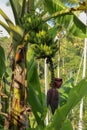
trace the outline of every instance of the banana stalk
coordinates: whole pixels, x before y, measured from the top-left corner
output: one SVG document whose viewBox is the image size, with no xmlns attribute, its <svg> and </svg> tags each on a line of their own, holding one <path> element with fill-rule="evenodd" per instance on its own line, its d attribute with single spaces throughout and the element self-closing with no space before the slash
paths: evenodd
<svg viewBox="0 0 87 130">
<path fill-rule="evenodd" d="M 54 89 L 55 86 L 55 82 L 54 84 L 55 80 L 54 69 L 52 58 L 48 58 L 47 60 L 47 64 L 48 62 L 50 66 L 51 78 L 51 84 Z"/>
<path fill-rule="evenodd" d="M 18 47 L 16 52 L 15 59 L 16 64 L 14 72 L 13 85 L 14 90 L 13 101 L 13 107 L 12 105 L 13 110 L 14 122 L 14 127 L 16 124 L 16 127 L 15 128 L 20 130 L 20 129 L 28 127 L 25 125 L 29 125 L 25 122 L 28 122 L 28 120 L 27 116 L 26 111 L 22 111 L 25 107 L 26 109 L 26 67 L 25 63 L 26 59 L 25 60 L 26 54 L 25 47 L 23 47 L 22 45 Z M 20 54 L 19 52 L 20 50 Z"/>
</svg>

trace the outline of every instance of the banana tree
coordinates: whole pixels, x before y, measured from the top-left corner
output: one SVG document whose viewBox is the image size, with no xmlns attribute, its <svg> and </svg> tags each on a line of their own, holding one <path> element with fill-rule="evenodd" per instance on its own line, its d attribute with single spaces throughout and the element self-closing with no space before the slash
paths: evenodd
<svg viewBox="0 0 87 130">
<path fill-rule="evenodd" d="M 35 13 L 34 4 L 34 0 L 32 1 L 22 0 L 24 1 L 18 0 L 20 1 L 14 0 L 16 1 L 10 0 L 9 0 L 11 5 L 15 20 L 15 26 L 13 23 L 4 12 L 0 9 L 0 13 L 5 20 L 7 24 L 3 23 L 5 22 L 0 21 L 0 25 L 2 25 L 8 32 L 11 35 L 12 39 L 12 45 L 11 51 L 13 47 L 13 58 L 11 63 L 12 69 L 12 81 L 10 87 L 12 92 L 12 89 L 14 93 L 11 97 L 12 102 L 13 100 L 13 104 L 9 103 L 10 105 L 8 113 L 6 117 L 5 125 L 5 129 L 26 129 L 28 126 L 27 110 L 29 109 L 27 103 L 27 93 L 26 89 L 28 89 L 28 100 L 32 108 L 32 110 L 37 121 L 37 125 L 41 123 L 42 126 L 44 126 L 44 116 L 43 114 L 44 112 L 41 93 L 39 81 L 38 80 L 36 76 L 35 81 L 34 80 L 33 75 L 35 70 L 36 74 L 37 74 L 35 61 L 31 61 L 31 63 L 30 64 L 26 63 L 27 46 L 29 42 L 30 43 L 36 47 L 41 50 L 41 52 L 40 50 L 41 55 L 38 52 L 38 56 L 48 56 L 48 60 L 51 65 L 51 70 L 53 69 L 52 56 L 55 54 L 57 47 L 56 49 L 56 44 L 54 44 L 53 39 L 55 36 L 58 29 L 58 27 L 63 26 L 69 30 L 73 35 L 81 37 L 85 37 L 87 36 L 86 31 L 86 27 L 78 18 L 74 13 L 75 11 L 82 10 L 86 10 L 87 6 L 87 2 L 85 2 L 85 5 L 83 4 L 75 8 L 68 8 L 66 7 L 60 2 L 55 3 L 55 1 L 49 1 L 44 0 L 45 6 L 45 8 L 46 6 L 48 11 L 45 10 L 45 13 L 39 14 L 41 15 Z M 49 44 L 49 46 L 44 45 L 40 45 L 44 38 L 43 34 L 47 32 L 42 31 L 47 28 L 46 22 L 54 17 L 56 23 L 58 21 L 58 25 L 53 27 L 50 31 L 50 32 L 52 37 L 49 37 L 49 33 L 47 36 L 46 34 L 47 41 L 48 39 L 47 44 Z M 52 73 L 52 87 L 54 83 L 54 73 Z M 47 53 L 49 52 L 42 49 L 46 49 L 50 51 L 48 55 Z M 51 39 L 52 46 L 51 47 L 49 43 Z M 32 95 L 33 95 L 34 101 L 30 99 L 32 99 Z M 50 15 L 46 15 L 49 11 Z M 10 50 L 8 58 L 9 57 L 11 52 Z M 52 36 L 52 35 L 55 31 L 55 34 Z M 49 54 L 50 54 L 51 57 L 49 57 Z M 36 86 L 35 82 L 36 83 L 38 84 Z M 54 11 L 54 7 L 56 7 L 55 9 Z M 40 36 L 40 40 L 39 42 L 39 38 Z M 37 88 L 35 87 L 38 86 Z M 52 52 L 51 51 L 52 48 Z"/>
<path fill-rule="evenodd" d="M 0 23 L 7 31 L 11 36 L 12 38 L 12 42 L 11 47 L 9 52 L 8 57 L 11 58 L 10 56 L 12 51 L 13 51 L 11 62 L 12 74 L 10 88 L 9 106 L 9 109 L 7 114 L 6 117 L 4 129 L 26 129 L 24 128 L 28 127 L 28 121 L 27 112 L 28 106 L 26 100 L 26 88 L 27 84 L 26 77 L 26 59 L 27 43 L 25 46 L 26 40 L 26 36 L 24 31 L 25 31 L 22 26 L 22 22 L 21 24 L 22 18 L 27 9 L 26 2 L 28 1 L 23 0 L 23 2 L 21 1 L 14 1 L 10 0 L 10 2 L 13 12 L 15 20 L 15 24 L 13 24 L 13 23 L 4 12 L 0 9 L 0 13 L 5 20 L 7 24 L 6 24 L 1 21 L 0 22 Z"/>
</svg>

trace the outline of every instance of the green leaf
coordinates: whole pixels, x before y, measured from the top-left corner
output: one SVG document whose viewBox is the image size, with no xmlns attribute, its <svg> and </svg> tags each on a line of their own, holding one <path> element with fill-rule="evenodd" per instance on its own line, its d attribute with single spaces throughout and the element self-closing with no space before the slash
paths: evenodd
<svg viewBox="0 0 87 130">
<path fill-rule="evenodd" d="M 42 119 L 43 117 L 44 112 L 42 98 L 40 84 L 38 75 L 37 71 L 37 67 L 35 62 L 33 58 L 28 64 L 27 66 L 28 66 L 27 80 L 28 82 L 28 101 L 32 108 L 32 110 L 35 116 L 37 123 L 40 124 L 38 123 L 44 124 L 44 120 Z"/>
<path fill-rule="evenodd" d="M 59 91 L 60 96 L 60 100 L 59 104 L 60 106 L 64 105 L 67 101 L 69 94 L 70 90 L 74 87 L 73 82 L 74 82 L 73 78 L 70 78 L 70 79 L 66 81 L 58 91 Z"/>
<path fill-rule="evenodd" d="M 73 109 L 74 106 L 78 104 L 77 103 L 87 94 L 87 86 L 86 88 L 87 84 L 87 80 L 84 79 L 82 80 L 72 89 L 71 90 L 69 94 L 68 100 L 67 103 L 68 110 Z M 68 106 L 69 106 L 69 107 L 68 108 Z"/>
<path fill-rule="evenodd" d="M 22 5 L 21 16 L 22 17 L 24 15 L 25 11 L 26 7 L 25 9 L 26 5 L 26 0 L 23 0 Z"/>
<path fill-rule="evenodd" d="M 63 2 L 56 1 L 56 2 L 53 0 L 49 1 L 51 0 L 45 0 L 46 2 L 47 8 L 49 12 L 51 15 L 52 16 L 48 16 L 47 20 L 48 18 L 48 20 L 52 18 L 55 18 L 56 22 L 57 23 L 64 27 L 65 29 L 75 36 L 77 36 L 81 38 L 83 38 L 87 37 L 86 28 L 87 28 L 85 24 L 84 26 L 84 22 L 83 24 L 76 15 L 69 10 L 71 9 L 66 7 L 61 3 Z M 51 9 L 49 5 L 49 3 L 51 5 Z M 59 7 L 61 8 L 58 8 Z"/>
<path fill-rule="evenodd" d="M 0 25 L 4 27 L 9 34 L 12 33 L 15 38 L 15 39 L 20 40 L 21 39 L 23 35 L 23 31 L 21 27 L 20 26 L 16 26 L 13 24 L 9 23 L 9 26 L 7 26 L 4 22 L 0 21 Z"/>
<path fill-rule="evenodd" d="M 8 26 L 3 22 L 0 20 L 0 24 L 10 35 L 10 30 L 9 26 Z"/>
<path fill-rule="evenodd" d="M 4 50 L 0 45 L 0 60 L 5 61 L 5 55 Z"/>
<path fill-rule="evenodd" d="M 83 38 L 87 37 L 86 30 L 86 26 L 81 22 L 77 16 L 71 13 L 71 14 L 62 15 L 57 17 L 56 20 L 56 22 L 63 26 L 66 30 L 75 36 L 77 36 L 81 38 Z"/>
<path fill-rule="evenodd" d="M 48 9 L 50 14 L 51 12 L 51 14 L 56 12 L 57 11 L 61 11 L 61 10 L 66 8 L 64 4 L 58 0 L 45 0 L 45 6 L 47 7 L 47 11 Z"/>
<path fill-rule="evenodd" d="M 39 130 L 36 128 L 27 128 L 29 129 L 25 129 L 28 130 Z"/>
<path fill-rule="evenodd" d="M 0 45 L 0 81 L 2 77 L 6 70 L 5 61 L 5 54 L 3 49 Z"/>
<path fill-rule="evenodd" d="M 62 126 L 61 130 L 73 130 L 72 125 L 70 121 L 70 120 L 67 119 Z"/>
<path fill-rule="evenodd" d="M 33 113 L 35 117 L 38 124 L 41 124 L 42 121 L 41 120 L 43 113 L 43 108 L 39 99 L 35 92 L 34 87 L 30 84 L 28 88 L 28 101 L 31 106 L 32 110 Z"/>
<path fill-rule="evenodd" d="M 51 36 L 52 34 L 52 36 L 54 39 L 57 33 L 58 29 L 55 25 L 53 28 L 52 26 L 51 30 L 50 28 L 48 32 Z M 59 28 L 60 28 L 60 27 L 59 26 Z"/>
<path fill-rule="evenodd" d="M 44 130 L 44 127 L 39 125 L 35 128 L 29 128 L 26 130 Z"/>
<path fill-rule="evenodd" d="M 15 6 L 15 2 L 13 0 L 9 0 L 12 8 L 15 20 L 16 24 L 19 25 L 20 24 L 20 20 Z M 19 3 L 17 2 L 16 0 L 17 4 Z"/>
<path fill-rule="evenodd" d="M 73 20 L 77 28 L 79 28 L 81 31 L 82 29 L 82 33 L 83 31 L 85 35 L 86 33 L 86 26 L 80 21 L 76 15 L 74 15 Z"/>
<path fill-rule="evenodd" d="M 31 59 L 31 60 L 28 64 L 28 69 L 27 78 L 28 84 L 31 84 L 35 90 L 37 94 L 38 95 L 40 100 L 42 101 L 41 91 L 39 79 L 37 71 L 37 66 L 35 61 L 33 60 L 35 59 Z"/>
<path fill-rule="evenodd" d="M 0 9 L 0 13 L 7 23 L 9 26 L 9 23 L 13 24 L 11 20 L 9 18 L 3 11 L 3 10 Z"/>
<path fill-rule="evenodd" d="M 11 32 L 16 35 L 16 37 L 20 36 L 18 37 L 21 38 L 23 37 L 23 30 L 20 26 L 11 24 L 9 26 Z"/>
</svg>

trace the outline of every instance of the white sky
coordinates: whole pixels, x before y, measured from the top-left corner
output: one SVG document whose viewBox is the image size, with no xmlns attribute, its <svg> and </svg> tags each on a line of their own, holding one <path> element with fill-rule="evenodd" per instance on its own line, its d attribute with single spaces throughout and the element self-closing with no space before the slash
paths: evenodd
<svg viewBox="0 0 87 130">
<path fill-rule="evenodd" d="M 14 23 L 14 20 L 11 8 L 7 6 L 6 7 L 6 3 L 9 1 L 7 0 L 0 0 L 0 10 L 1 8 Z M 9 36 L 7 32 L 3 29 L 4 28 L 0 26 L 0 37 L 5 36 Z M 80 15 L 80 19 L 86 24 L 86 17 L 85 13 L 81 13 Z M 4 20 L 3 19 L 0 14 L 0 20 Z M 2 32 L 1 33 L 1 31 L 2 31 Z"/>
<path fill-rule="evenodd" d="M 1 8 L 14 23 L 14 19 L 13 14 L 11 8 L 11 7 L 6 6 L 6 3 L 9 1 L 7 0 L 0 0 L 0 10 Z M 4 28 L 0 26 L 0 37 L 5 36 L 9 36 L 9 35 L 5 29 L 2 29 Z M 0 14 L 0 20 L 3 21 L 1 20 L 5 21 L 4 20 L 1 16 Z M 2 31 L 2 32 L 1 33 L 1 31 Z"/>
<path fill-rule="evenodd" d="M 82 22 L 85 23 L 86 26 L 86 14 L 83 12 L 82 12 L 79 17 Z"/>
</svg>

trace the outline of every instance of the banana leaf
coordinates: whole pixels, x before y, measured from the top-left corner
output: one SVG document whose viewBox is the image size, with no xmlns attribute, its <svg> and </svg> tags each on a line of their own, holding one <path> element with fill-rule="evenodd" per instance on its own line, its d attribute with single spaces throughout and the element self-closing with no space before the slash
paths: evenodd
<svg viewBox="0 0 87 130">
<path fill-rule="evenodd" d="M 16 24 L 19 25 L 20 25 L 20 17 L 19 17 L 17 12 L 16 5 L 18 4 L 19 5 L 17 0 L 16 2 L 12 0 L 9 0 L 11 5 L 14 16 Z M 18 8 L 19 10 L 21 9 L 19 8 Z M 15 3 L 17 2 L 17 4 Z"/>
<path fill-rule="evenodd" d="M 26 0 L 23 0 L 22 5 L 21 14 L 21 16 L 22 18 L 25 12 L 26 7 L 25 9 L 26 6 Z"/>
<path fill-rule="evenodd" d="M 46 7 L 50 14 L 52 14 L 56 12 L 56 11 L 60 11 L 67 8 L 66 7 L 62 2 L 61 2 L 57 0 L 44 0 L 45 7 Z"/>
<path fill-rule="evenodd" d="M 28 84 L 32 83 L 31 84 L 35 87 L 33 88 L 39 93 L 37 93 L 40 97 L 40 101 L 41 99 L 41 91 L 39 79 L 37 71 L 37 67 L 36 63 L 32 58 L 31 60 L 28 64 L 28 69 L 27 76 Z"/>
<path fill-rule="evenodd" d="M 4 22 L 0 21 L 0 25 L 2 25 L 8 33 L 9 34 L 11 34 L 13 38 L 13 42 L 14 44 L 17 43 L 15 44 L 20 43 L 20 40 L 21 42 L 23 32 L 20 27 L 12 25 L 11 24 L 9 28 Z"/>
<path fill-rule="evenodd" d="M 15 33 L 17 37 L 18 35 L 21 39 L 23 36 L 23 30 L 20 26 L 11 24 L 10 23 L 9 27 L 12 33 L 14 34 Z"/>
<path fill-rule="evenodd" d="M 24 1 L 20 0 L 9 0 L 12 8 L 15 20 L 15 21 L 17 25 L 21 25 L 21 19 L 26 11 L 26 5 L 28 7 L 29 2 L 28 4 L 27 1 L 29 0 L 22 0 Z M 33 10 L 34 10 L 34 1 L 32 0 L 30 3 L 29 7 L 29 11 L 30 9 Z"/>
<path fill-rule="evenodd" d="M 5 23 L 0 20 L 0 25 L 5 29 L 7 29 L 5 30 L 9 33 L 7 34 L 10 34 L 10 29 Z"/>
<path fill-rule="evenodd" d="M 0 45 L 0 81 L 2 79 L 3 75 L 4 74 L 6 70 L 5 61 L 5 55 L 4 50 Z"/>
<path fill-rule="evenodd" d="M 38 124 L 42 124 L 43 126 L 44 122 L 44 119 L 41 118 L 43 118 L 44 110 L 43 106 L 42 99 L 41 91 L 40 84 L 37 71 L 37 67 L 35 61 L 33 60 L 31 60 L 30 63 L 29 62 L 27 66 L 28 66 L 27 78 L 28 84 L 28 89 L 27 87 L 28 91 L 28 101 L 32 108 L 32 110 Z"/>
<path fill-rule="evenodd" d="M 13 23 L 9 18 L 3 11 L 4 10 L 0 9 L 0 13 L 3 18 L 4 18 L 8 25 L 11 23 L 12 25 Z"/>
<path fill-rule="evenodd" d="M 62 22 L 62 25 L 69 33 L 74 35 L 75 36 L 79 36 L 77 37 L 83 38 L 87 37 L 86 29 L 87 27 L 84 25 L 86 24 L 84 24 L 80 21 L 76 15 L 70 14 L 66 14 L 68 15 L 63 16 L 65 15 L 59 17 L 59 18 L 56 19 L 56 20 L 60 25 Z"/>
<path fill-rule="evenodd" d="M 47 7 L 48 11 L 51 15 L 52 16 L 49 16 L 48 20 L 54 17 L 54 18 L 57 20 L 55 21 L 61 25 L 71 33 L 75 36 L 77 36 L 83 38 L 87 37 L 86 29 L 87 29 L 86 25 L 80 21 L 78 17 L 76 17 L 76 16 L 73 12 L 72 14 L 72 9 L 71 9 L 67 7 L 66 8 L 64 4 L 59 1 L 56 1 L 56 2 L 53 0 L 45 0 L 45 6 Z M 83 9 L 82 7 L 82 11 L 84 11 Z M 85 8 L 86 10 L 86 5 Z M 75 11 L 77 10 L 76 8 Z"/>
<path fill-rule="evenodd" d="M 20 26 L 16 25 L 14 25 L 5 13 L 0 9 L 0 13 L 4 19 L 7 23 L 6 25 L 4 22 L 0 21 L 0 25 L 2 25 L 7 31 L 9 34 L 11 32 L 16 33 L 16 38 L 18 35 L 22 37 L 23 35 L 23 30 Z M 8 24 L 8 25 L 7 26 L 7 24 Z"/>
<path fill-rule="evenodd" d="M 73 130 L 72 124 L 71 124 L 70 120 L 67 119 L 64 123 L 61 129 L 62 130 Z"/>
</svg>

